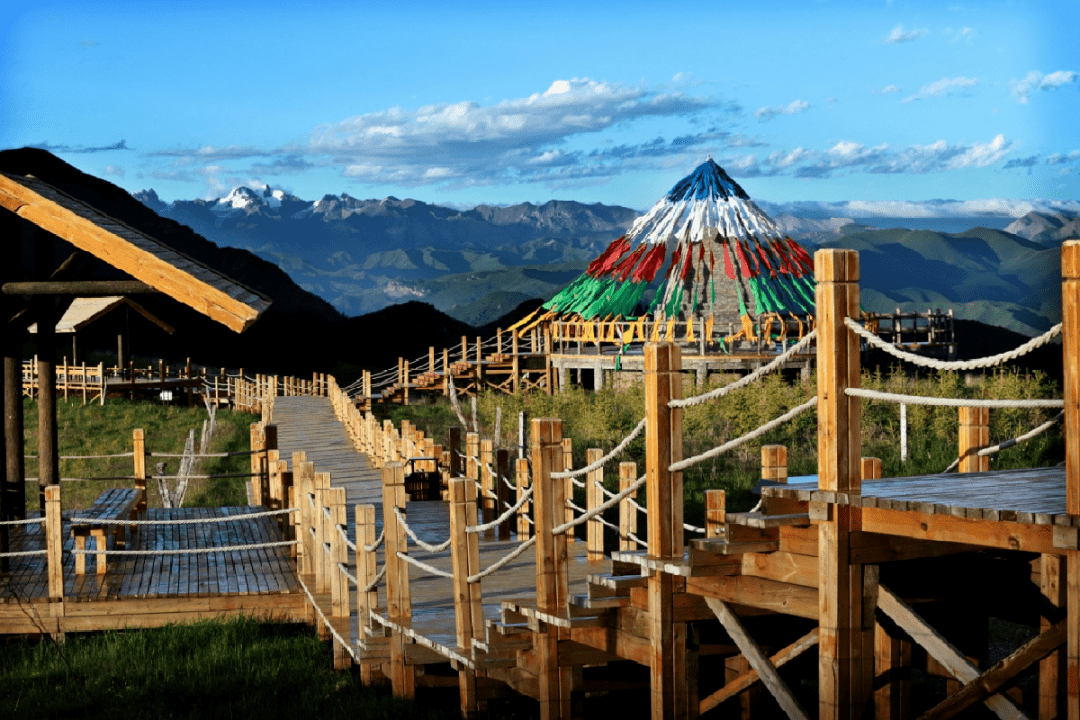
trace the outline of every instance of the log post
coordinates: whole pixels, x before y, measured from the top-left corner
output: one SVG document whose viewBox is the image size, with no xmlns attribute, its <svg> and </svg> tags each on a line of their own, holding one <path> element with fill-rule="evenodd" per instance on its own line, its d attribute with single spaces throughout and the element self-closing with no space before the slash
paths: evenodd
<svg viewBox="0 0 1080 720">
<path fill-rule="evenodd" d="M 356 565 L 358 584 L 357 597 L 358 633 L 362 646 L 368 643 L 368 630 L 371 626 L 370 610 L 378 607 L 378 591 L 374 588 L 367 590 L 377 575 L 377 550 L 367 550 L 376 542 L 376 509 L 374 505 L 358 505 L 354 508 L 356 533 Z M 360 662 L 360 672 L 362 683 L 369 687 L 374 681 L 375 663 L 369 662 Z"/>
<path fill-rule="evenodd" d="M 512 369 L 511 367 L 512 377 L 512 390 L 514 395 L 518 394 L 521 388 L 521 369 L 519 353 L 519 339 L 517 331 L 513 331 L 511 334 Z"/>
<path fill-rule="evenodd" d="M 681 472 L 670 472 L 670 466 L 682 459 L 682 410 L 669 407 L 670 400 L 681 398 L 681 348 L 675 343 L 648 343 L 645 348 L 646 456 L 648 523 L 648 554 L 654 557 L 683 557 L 683 481 Z M 684 665 L 686 646 L 676 642 L 673 607 L 674 577 L 668 573 L 656 572 L 648 580 L 650 643 L 651 714 L 654 720 L 681 718 L 688 714 L 685 677 L 678 677 L 677 670 Z"/>
<path fill-rule="evenodd" d="M 628 496 L 619 502 L 620 535 L 619 550 L 624 551 L 635 551 L 639 549 L 637 543 L 630 535 L 637 535 L 638 521 L 637 509 L 631 502 L 634 498 Z M 637 466 L 635 462 L 621 462 L 619 467 L 620 493 L 630 487 L 637 479 Z"/>
<path fill-rule="evenodd" d="M 330 513 L 330 535 L 329 539 L 333 566 L 331 574 L 331 617 L 336 618 L 346 618 L 350 617 L 351 595 L 349 581 L 341 568 L 348 561 L 348 547 L 339 529 L 344 530 L 347 525 L 346 502 L 346 489 L 341 487 L 327 489 L 326 494 L 328 498 Z M 342 643 L 335 638 L 333 648 L 335 669 L 344 669 L 350 666 L 351 657 Z"/>
<path fill-rule="evenodd" d="M 573 468 L 573 443 L 572 438 L 564 437 L 562 441 L 563 457 L 563 470 L 568 471 Z M 565 496 L 567 500 L 572 500 L 574 496 L 574 486 L 573 479 L 568 477 L 563 480 L 565 487 Z M 570 522 L 574 520 L 575 516 L 573 508 L 568 504 L 564 504 L 564 517 L 563 522 Z M 574 529 L 570 529 L 566 534 L 568 542 L 574 542 L 576 538 Z"/>
<path fill-rule="evenodd" d="M 530 487 L 529 462 L 527 458 L 520 458 L 515 461 L 517 495 L 516 500 L 520 501 Z M 529 522 L 532 502 L 527 500 L 521 506 L 518 512 L 517 525 L 518 540 L 522 541 L 532 536 L 532 530 Z"/>
<path fill-rule="evenodd" d="M 315 564 L 315 542 L 311 531 L 314 526 L 315 515 L 312 506 L 312 497 L 314 490 L 314 462 L 303 461 L 299 463 L 294 462 L 295 480 L 297 489 L 296 499 L 299 509 L 299 526 L 298 531 L 301 544 L 297 546 L 298 550 L 297 562 L 300 573 L 314 575 L 316 571 Z"/>
<path fill-rule="evenodd" d="M 832 249 L 815 253 L 817 329 L 819 488 L 823 491 L 857 494 L 861 493 L 861 468 L 860 443 L 861 407 L 859 399 L 846 396 L 846 388 L 860 386 L 860 338 L 844 326 L 845 317 L 859 317 L 859 256 L 857 251 Z M 820 720 L 846 720 L 860 716 L 870 688 L 865 688 L 862 677 L 863 619 L 863 568 L 849 563 L 849 532 L 861 529 L 860 508 L 830 504 L 822 509 L 828 520 L 819 524 L 819 714 Z"/>
<path fill-rule="evenodd" d="M 329 544 L 329 523 L 325 512 L 329 507 L 329 498 L 330 482 L 329 473 L 323 472 L 315 472 L 313 485 L 314 503 L 314 508 L 312 512 L 312 526 L 314 530 L 312 562 L 313 561 L 316 591 L 322 593 L 329 593 L 331 582 L 331 563 L 327 551 Z"/>
<path fill-rule="evenodd" d="M 455 608 L 456 641 L 459 651 L 467 657 L 472 656 L 472 638 L 485 636 L 480 581 L 469 583 L 467 578 L 480 571 L 479 538 L 477 533 L 467 533 L 466 528 L 478 524 L 477 486 L 466 478 L 457 477 L 451 479 L 449 487 L 450 503 L 450 535 L 455 540 L 451 543 L 453 576 L 453 593 Z M 475 717 L 479 711 L 479 706 L 475 671 L 462 666 L 458 676 L 461 713 L 466 717 Z"/>
<path fill-rule="evenodd" d="M 1070 240 L 1061 245 L 1062 291 L 1063 357 L 1066 489 L 1066 508 L 1070 515 L 1080 515 L 1080 241 Z M 1067 661 L 1067 713 L 1069 720 L 1080 720 L 1080 551 L 1070 550 L 1066 553 L 1067 573 Z"/>
<path fill-rule="evenodd" d="M 604 557 L 604 528 L 600 515 L 588 520 L 587 529 L 587 557 L 590 562 L 602 561 Z M 587 473 L 586 486 L 587 510 L 591 511 L 603 503 L 603 466 Z M 602 449 L 591 448 L 586 451 L 586 464 L 591 465 L 601 459 L 603 455 Z"/>
<path fill-rule="evenodd" d="M 269 450 L 266 455 L 267 459 L 267 479 L 266 494 L 263 499 L 264 506 L 269 510 L 277 510 L 281 508 L 281 491 L 282 487 L 281 483 L 280 450 Z"/>
<path fill-rule="evenodd" d="M 563 522 L 565 502 L 565 482 L 551 478 L 551 474 L 562 470 L 562 420 L 537 417 L 531 421 L 532 458 L 534 476 L 534 489 L 537 579 L 537 610 L 564 617 L 568 612 L 569 606 L 567 565 L 568 561 L 567 534 L 553 535 L 552 529 Z M 572 678 L 571 667 L 559 667 L 558 650 L 559 632 L 553 625 L 546 625 L 543 630 L 534 635 L 534 647 L 538 656 L 539 701 L 542 720 L 571 717 L 571 696 Z"/>
<path fill-rule="evenodd" d="M 393 623 L 409 625 L 412 615 L 409 582 L 409 564 L 398 557 L 398 553 L 407 553 L 407 534 L 394 513 L 395 507 L 405 516 L 407 496 L 404 483 L 404 463 L 393 462 L 383 466 L 383 513 L 387 599 L 387 618 Z M 402 631 L 394 630 L 390 644 L 390 676 L 393 692 L 396 696 L 413 698 L 415 694 L 416 667 L 406 664 L 406 636 Z"/>
<path fill-rule="evenodd" d="M 495 472 L 496 496 L 496 517 L 501 516 L 510 505 L 510 489 L 507 484 L 509 480 L 509 450 L 501 447 L 496 453 Z M 503 540 L 510 540 L 512 519 L 508 518 L 498 525 L 498 539 Z"/>
<path fill-rule="evenodd" d="M 482 490 L 481 500 L 483 523 L 489 523 L 499 515 L 499 508 L 497 502 L 497 489 L 496 484 L 498 480 L 495 476 L 493 465 L 493 440 L 480 440 L 480 450 L 478 471 Z M 488 531 L 484 535 L 488 538 L 494 537 L 494 531 Z"/>
<path fill-rule="evenodd" d="M 721 537 L 726 530 L 726 494 L 724 490 L 705 490 L 706 510 L 706 537 L 711 538 Z"/>
<path fill-rule="evenodd" d="M 261 460 L 264 450 L 263 434 L 261 421 L 249 424 L 249 445 L 251 452 L 249 459 L 249 470 L 250 474 L 249 481 L 252 490 L 250 496 L 254 501 L 256 489 L 259 484 L 258 478 L 261 465 Z"/>
<path fill-rule="evenodd" d="M 959 407 L 959 456 L 960 460 L 958 472 L 962 473 L 990 471 L 990 456 L 978 456 L 978 451 L 990 445 L 989 421 L 990 417 L 989 408 L 983 407 Z"/>
<path fill-rule="evenodd" d="M 256 496 L 256 504 L 261 505 L 265 505 L 270 502 L 269 476 L 270 468 L 270 451 L 278 450 L 278 443 L 277 426 L 273 424 L 268 424 L 263 427 L 264 447 L 266 451 L 261 459 L 258 483 L 259 490 Z"/>
<path fill-rule="evenodd" d="M 139 490 L 140 496 L 137 507 L 137 511 L 140 517 L 144 517 L 147 509 L 147 484 L 145 434 L 143 429 L 133 429 L 133 472 L 135 487 Z"/>
<path fill-rule="evenodd" d="M 63 574 L 63 539 L 61 513 L 61 489 L 58 483 L 45 488 L 45 524 L 49 597 L 51 602 L 61 602 L 63 598 L 64 585 Z"/>
</svg>

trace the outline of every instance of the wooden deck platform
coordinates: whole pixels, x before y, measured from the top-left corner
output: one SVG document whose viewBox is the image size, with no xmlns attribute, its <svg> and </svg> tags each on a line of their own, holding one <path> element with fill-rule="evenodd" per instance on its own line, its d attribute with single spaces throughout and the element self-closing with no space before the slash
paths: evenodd
<svg viewBox="0 0 1080 720">
<path fill-rule="evenodd" d="M 89 574 L 76 575 L 69 518 L 65 518 L 62 529 L 64 541 L 63 602 L 50 602 L 45 555 L 9 558 L 9 570 L 0 574 L 0 633 L 62 632 L 120 627 L 145 627 L 214 616 L 245 614 L 301 621 L 304 600 L 287 547 L 195 554 L 110 556 L 106 575 Z M 254 544 L 280 540 L 280 532 L 272 516 L 247 520 L 201 524 L 139 526 L 137 533 L 128 532 L 127 550 L 172 550 Z M 148 509 L 146 520 L 208 519 L 258 512 L 263 508 L 243 507 Z M 12 551 L 38 550 L 46 547 L 42 526 L 30 525 L 12 531 Z"/>
</svg>

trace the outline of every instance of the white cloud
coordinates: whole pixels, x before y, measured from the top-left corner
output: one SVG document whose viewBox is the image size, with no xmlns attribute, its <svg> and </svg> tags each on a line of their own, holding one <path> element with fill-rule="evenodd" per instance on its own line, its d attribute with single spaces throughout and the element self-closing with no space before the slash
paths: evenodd
<svg viewBox="0 0 1080 720">
<path fill-rule="evenodd" d="M 1020 103 L 1024 104 L 1028 102 L 1030 94 L 1035 90 L 1051 90 L 1077 81 L 1078 75 L 1077 71 L 1068 71 L 1060 70 L 1046 75 L 1036 71 L 1031 71 L 1022 80 L 1012 80 L 1009 84 L 1010 90 Z"/>
<path fill-rule="evenodd" d="M 791 115 L 806 111 L 810 106 L 809 102 L 801 100 L 795 100 L 785 106 L 779 107 L 760 107 L 753 115 L 761 121 L 767 121 L 780 114 Z"/>
<path fill-rule="evenodd" d="M 397 107 L 356 116 L 315 128 L 305 145 L 289 149 L 300 155 L 325 157 L 329 163 L 346 166 L 346 174 L 359 179 L 406 184 L 453 183 L 467 185 L 550 179 L 572 173 L 568 166 L 582 161 L 582 155 L 557 147 L 577 136 L 601 131 L 648 117 L 674 117 L 694 115 L 706 109 L 730 112 L 733 106 L 683 94 L 575 78 L 555 81 L 544 92 L 487 105 L 469 101 L 425 106 L 412 110 Z"/>
<path fill-rule="evenodd" d="M 881 94 L 890 94 L 899 93 L 901 90 L 901 88 L 894 84 L 890 84 L 874 92 Z"/>
<path fill-rule="evenodd" d="M 769 165 L 761 170 L 763 174 L 773 174 L 777 171 L 791 167 L 796 177 L 811 178 L 825 178 L 841 172 L 863 172 L 875 174 L 922 174 L 970 168 L 983 168 L 997 163 L 1012 151 L 1014 145 L 999 133 L 987 143 L 972 143 L 968 145 L 951 145 L 942 139 L 926 145 L 914 144 L 894 152 L 886 143 L 869 147 L 853 141 L 841 140 L 825 151 L 802 151 L 798 160 L 793 163 L 783 164 L 787 156 L 782 153 L 774 153 L 768 157 Z"/>
<path fill-rule="evenodd" d="M 945 77 L 933 83 L 923 86 L 918 93 L 903 99 L 902 102 L 907 103 L 917 100 L 933 97 L 940 97 L 957 94 L 968 88 L 976 86 L 979 81 L 975 78 L 960 77 L 952 78 Z"/>
<path fill-rule="evenodd" d="M 125 169 L 119 166 L 111 164 L 105 167 L 104 172 L 107 175 L 122 178 L 124 178 L 126 174 Z"/>
<path fill-rule="evenodd" d="M 890 43 L 902 43 L 916 40 L 923 37 L 928 33 L 928 29 L 924 28 L 919 28 L 908 31 L 904 30 L 902 24 L 896 26 L 885 38 L 885 42 Z"/>
</svg>

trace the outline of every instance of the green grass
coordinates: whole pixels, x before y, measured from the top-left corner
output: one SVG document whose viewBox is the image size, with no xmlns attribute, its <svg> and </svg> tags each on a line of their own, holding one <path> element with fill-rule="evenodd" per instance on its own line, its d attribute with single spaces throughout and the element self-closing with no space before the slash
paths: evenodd
<svg viewBox="0 0 1080 720">
<path fill-rule="evenodd" d="M 484 437 L 492 436 L 496 409 L 502 407 L 501 447 L 516 447 L 518 411 L 524 411 L 527 418 L 554 417 L 563 419 L 563 435 L 573 439 L 574 467 L 584 467 L 586 448 L 601 448 L 606 452 L 619 443 L 644 415 L 644 390 L 639 383 L 590 393 L 576 386 L 552 396 L 537 392 L 512 396 L 489 393 L 479 399 L 479 413 Z M 789 476 L 817 474 L 817 413 L 810 411 L 759 439 L 719 457 L 697 464 L 684 472 L 684 510 L 687 522 L 701 526 L 704 516 L 704 489 L 726 489 L 729 510 L 742 511 L 752 507 L 759 498 L 750 492 L 760 477 L 760 449 L 763 444 L 782 444 L 788 447 Z M 958 455 L 958 410 L 952 407 L 908 407 L 908 460 L 900 463 L 898 405 L 865 400 L 862 418 L 862 456 L 882 458 L 884 477 L 941 473 Z M 789 383 L 776 374 L 721 399 L 684 410 L 683 457 L 692 457 L 746 433 L 816 395 L 816 382 Z M 990 398 L 1059 398 L 1062 391 L 1042 374 L 1024 375 L 1010 370 L 965 377 L 952 372 L 925 377 L 912 377 L 896 371 L 887 375 L 864 373 L 862 387 L 892 392 L 939 397 Z M 1065 458 L 1061 424 L 1043 435 L 992 456 L 991 470 L 1055 465 Z M 447 428 L 458 423 L 446 401 L 434 404 L 392 408 L 395 425 L 408 418 L 437 441 L 445 441 Z M 1051 418 L 1056 410 L 991 410 L 991 441 L 996 443 L 1021 434 Z M 640 436 L 606 468 L 605 483 L 609 490 L 617 489 L 617 462 L 628 460 L 637 461 L 639 475 L 644 473 L 645 437 Z M 732 382 L 732 376 L 712 380 L 707 389 Z M 688 378 L 683 393 L 684 397 L 699 394 Z"/>
<path fill-rule="evenodd" d="M 416 703 L 392 697 L 386 689 L 364 688 L 355 673 L 333 671 L 329 648 L 306 626 L 264 623 L 242 618 L 134 631 L 116 631 L 68 636 L 66 642 L 20 640 L 7 643 L 0 654 L 0 706 L 6 719 L 29 718 L 199 718 L 343 718 L 358 720 L 373 718 L 459 718 L 455 703 Z"/>
<path fill-rule="evenodd" d="M 183 407 L 150 401 L 133 401 L 109 398 L 103 406 L 59 399 L 57 405 L 59 455 L 102 455 L 132 452 L 132 433 L 137 428 L 145 430 L 147 451 L 152 452 L 181 453 L 190 430 L 195 429 L 196 444 L 209 413 L 202 407 Z M 184 506 L 246 505 L 245 478 L 191 480 Z M 222 410 L 217 413 L 216 429 L 209 449 L 211 453 L 249 450 L 249 425 L 260 418 L 252 414 Z M 131 476 L 134 470 L 132 457 L 104 459 L 60 461 L 60 476 L 81 478 Z M 132 480 L 86 480 L 62 483 L 62 501 L 65 508 L 86 508 L 104 490 L 111 487 L 131 487 Z M 38 403 L 24 398 L 26 476 L 32 478 L 37 475 Z M 229 458 L 209 458 L 197 461 L 197 474 L 228 474 L 248 471 L 251 463 L 246 455 Z M 176 474 L 180 459 L 147 457 L 147 473 L 152 476 L 157 462 L 167 462 L 166 474 Z M 38 504 L 37 482 L 27 482 L 27 510 L 36 511 Z M 161 507 L 157 482 L 151 478 L 147 484 L 150 507 Z"/>
</svg>

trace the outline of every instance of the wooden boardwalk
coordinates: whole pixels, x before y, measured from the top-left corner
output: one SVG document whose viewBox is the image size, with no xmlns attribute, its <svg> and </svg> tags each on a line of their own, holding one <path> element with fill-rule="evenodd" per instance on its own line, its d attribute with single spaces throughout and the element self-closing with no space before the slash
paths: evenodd
<svg viewBox="0 0 1080 720">
<path fill-rule="evenodd" d="M 376 509 L 377 534 L 383 529 L 382 472 L 374 468 L 366 456 L 354 449 L 341 423 L 336 419 L 329 399 L 324 397 L 296 396 L 276 398 L 273 418 L 278 434 L 278 447 L 282 458 L 292 459 L 292 452 L 303 450 L 318 472 L 330 472 L 332 487 L 344 487 L 347 492 L 348 535 L 355 538 L 355 504 L 372 504 Z M 458 654 L 455 632 L 455 611 L 451 580 L 410 566 L 410 588 L 412 608 L 411 636 L 416 643 L 441 651 L 448 659 Z M 520 601 L 527 605 L 536 600 L 536 567 L 535 551 L 531 547 L 498 571 L 482 580 L 483 609 L 485 620 L 500 620 L 502 601 Z M 441 501 L 408 502 L 406 510 L 407 521 L 419 538 L 430 544 L 443 543 L 449 536 L 449 504 Z M 588 574 L 606 571 L 611 562 L 589 563 L 585 557 L 585 543 L 579 540 L 569 544 L 569 577 L 571 592 L 584 593 Z M 483 539 L 480 545 L 480 565 L 486 568 L 518 547 L 516 535 L 510 540 Z M 409 554 L 440 570 L 451 572 L 451 550 L 430 554 L 410 540 Z M 351 640 L 355 645 L 359 640 L 357 616 L 354 609 L 351 620 Z M 380 588 L 380 603 L 385 600 L 385 585 Z M 385 559 L 380 549 L 378 563 L 381 568 Z"/>
<path fill-rule="evenodd" d="M 46 556 L 38 555 L 9 558 L 9 571 L 0 574 L 0 633 L 93 630 L 111 627 L 143 627 L 225 614 L 244 613 L 292 619 L 302 618 L 303 600 L 287 546 L 211 553 L 158 555 L 111 556 L 105 575 L 93 574 L 93 562 L 88 562 L 88 574 L 76 575 L 74 545 L 68 516 L 62 525 L 64 590 L 62 602 L 50 602 Z M 146 525 L 127 535 L 127 550 L 148 551 L 174 550 L 258 544 L 279 541 L 281 537 L 275 518 L 266 516 L 239 521 L 173 525 Z M 262 507 L 224 507 L 216 508 L 148 509 L 146 520 L 201 520 L 260 512 Z M 45 533 L 41 525 L 30 525 L 13 530 L 11 551 L 31 551 L 45 548 Z M 63 608 L 61 617 L 50 606 Z M 53 622 L 42 629 L 43 618 Z"/>
</svg>

